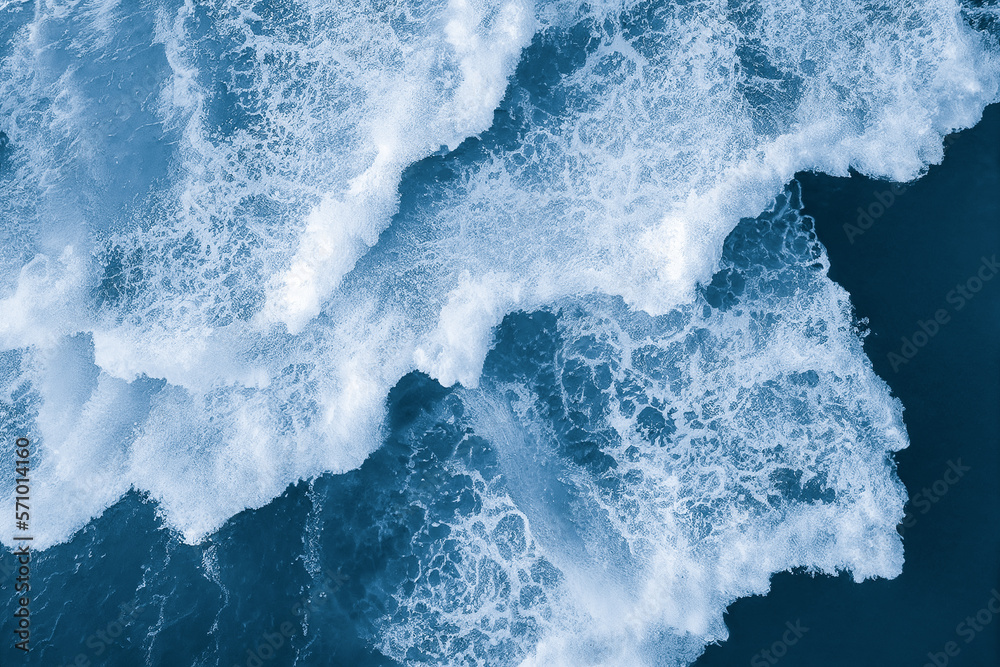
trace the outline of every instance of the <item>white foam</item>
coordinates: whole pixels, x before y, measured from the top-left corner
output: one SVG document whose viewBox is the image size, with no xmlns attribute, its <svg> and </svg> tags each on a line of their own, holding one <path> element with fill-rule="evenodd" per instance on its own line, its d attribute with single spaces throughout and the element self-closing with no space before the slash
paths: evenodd
<svg viewBox="0 0 1000 667">
<path fill-rule="evenodd" d="M 40 253 L 34 256 L 20 268 L 13 294 L 0 301 L 0 311 L 4 315 L 0 324 L 0 345 L 4 349 L 35 347 L 49 348 L 58 344 L 61 338 L 76 332 L 74 323 L 80 321 L 85 300 L 84 279 L 86 270 L 84 261 L 72 246 L 66 246 L 57 259 Z"/>
<path fill-rule="evenodd" d="M 275 280 L 261 315 L 265 321 L 281 321 L 295 334 L 320 311 L 321 304 L 388 225 L 397 208 L 396 191 L 403 168 L 443 146 L 454 148 L 466 137 L 488 129 L 521 49 L 528 43 L 534 28 L 530 6 L 522 2 L 490 3 L 450 0 L 442 15 L 433 19 L 442 22 L 448 49 L 441 49 L 439 33 L 434 30 L 405 35 L 392 31 L 385 35 L 384 17 L 375 12 L 362 29 L 365 41 L 375 38 L 374 58 L 359 50 L 357 59 L 333 75 L 350 77 L 352 87 L 358 87 L 362 103 L 350 111 L 361 121 L 355 130 L 362 150 L 347 159 L 366 167 L 333 192 L 310 213 L 289 268 Z M 438 71 L 458 70 L 443 78 Z M 393 51 L 388 59 L 382 49 Z"/>
<path fill-rule="evenodd" d="M 517 507 L 532 538 L 533 557 L 544 557 L 562 573 L 559 581 L 546 584 L 544 610 L 528 604 L 535 640 L 505 656 L 512 665 L 685 665 L 694 661 L 707 644 L 728 638 L 723 612 L 737 598 L 768 593 L 772 573 L 798 568 L 830 574 L 849 570 L 856 580 L 899 575 L 904 559 L 897 529 L 907 494 L 893 471 L 890 454 L 907 445 L 900 404 L 874 374 L 852 325 L 848 295 L 824 275 L 828 261 L 788 201 L 764 220 L 775 228 L 764 244 L 774 255 L 765 270 L 743 254 L 723 264 L 729 270 L 751 261 L 737 305 L 722 311 L 702 302 L 654 321 L 605 298 L 583 298 L 561 303 L 556 351 L 542 360 L 543 366 L 496 377 L 481 391 L 461 394 L 474 431 L 499 451 L 504 481 L 496 497 Z M 428 649 L 416 638 L 436 636 L 444 646 L 465 646 L 457 638 L 473 639 L 468 651 L 432 653 L 427 660 L 462 660 L 479 654 L 476 637 L 486 636 L 494 644 L 507 636 L 491 630 L 487 621 L 521 613 L 516 594 L 506 598 L 514 610 L 488 615 L 479 606 L 448 615 L 448 626 L 436 625 L 441 602 L 419 591 L 399 604 L 422 613 L 394 615 L 383 651 L 402 661 L 410 648 Z M 594 444 L 615 463 L 594 470 L 561 449 Z M 670 432 L 651 433 L 640 416 L 649 410 L 674 422 Z M 491 556 L 513 582 L 528 568 L 521 560 Z M 469 584 L 450 578 L 441 585 L 460 595 Z M 546 337 L 526 332 L 526 346 Z"/>
<path fill-rule="evenodd" d="M 845 174 L 850 166 L 874 175 L 909 180 L 942 156 L 942 135 L 973 123 L 997 93 L 997 59 L 947 0 L 928 0 L 894 8 L 878 21 L 858 2 L 764 2 L 756 15 L 709 2 L 645 9 L 564 3 L 536 9 L 522 2 L 394 5 L 380 13 L 366 5 L 297 2 L 282 16 L 258 17 L 248 4 L 230 3 L 214 11 L 188 1 L 174 14 L 158 13 L 148 43 L 134 44 L 136 33 L 111 34 L 122 9 L 102 2 L 99 26 L 87 12 L 53 13 L 43 8 L 4 53 L 0 90 L 0 127 L 16 149 L 15 169 L 2 177 L 18 197 L 3 201 L 3 346 L 25 356 L 4 385 L 38 387 L 62 372 L 52 351 L 81 331 L 95 346 L 86 361 L 97 376 L 68 423 L 39 393 L 28 422 L 47 460 L 38 477 L 51 489 L 38 510 L 39 547 L 65 539 L 129 487 L 151 492 L 168 522 L 189 540 L 199 540 L 241 509 L 262 506 L 297 479 L 356 467 L 378 444 L 385 395 L 402 375 L 419 368 L 446 382 L 476 385 L 494 326 L 507 311 L 541 307 L 568 296 L 603 292 L 658 314 L 690 301 L 695 284 L 715 272 L 723 241 L 740 217 L 762 211 L 797 169 Z M 487 129 L 518 56 L 538 28 L 577 64 L 526 62 L 527 69 L 565 68 L 540 98 L 518 81 L 503 112 L 525 121 L 517 141 L 486 136 L 478 157 L 448 160 L 452 178 L 425 187 L 395 219 L 400 177 L 411 163 Z M 129 404 L 135 429 L 121 429 L 100 466 L 72 457 L 78 478 L 114 473 L 114 483 L 63 509 L 57 500 L 77 484 L 59 459 L 110 422 L 120 402 Z M 84 65 L 124 42 L 123 69 L 157 74 L 128 117 L 99 113 L 104 96 L 131 98 L 131 84 L 96 80 Z M 142 159 L 118 166 L 94 158 L 120 155 L 137 137 L 150 143 L 163 174 L 141 174 Z M 585 21 L 591 46 L 573 46 L 560 29 Z"/>
</svg>

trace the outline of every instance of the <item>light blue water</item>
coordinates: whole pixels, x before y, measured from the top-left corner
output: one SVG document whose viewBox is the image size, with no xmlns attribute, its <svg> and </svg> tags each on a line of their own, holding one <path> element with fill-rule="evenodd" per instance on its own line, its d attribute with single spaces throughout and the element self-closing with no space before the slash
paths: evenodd
<svg viewBox="0 0 1000 667">
<path fill-rule="evenodd" d="M 722 614 L 735 599 L 768 591 L 770 575 L 793 568 L 863 578 L 898 576 L 905 558 L 897 530 L 906 498 L 892 454 L 907 445 L 901 405 L 871 368 L 847 293 L 835 283 L 792 176 L 803 169 L 911 180 L 941 158 L 944 135 L 975 123 L 999 89 L 992 10 L 931 1 L 895 8 L 853 3 L 400 3 L 392 4 L 79 2 L 3 4 L 0 79 L 2 434 L 34 441 L 32 516 L 35 545 L 32 650 L 26 657 L 0 646 L 3 660 L 43 665 L 688 664 L 727 633 Z M 13 457 L 4 449 L 2 481 L 13 506 Z"/>
</svg>

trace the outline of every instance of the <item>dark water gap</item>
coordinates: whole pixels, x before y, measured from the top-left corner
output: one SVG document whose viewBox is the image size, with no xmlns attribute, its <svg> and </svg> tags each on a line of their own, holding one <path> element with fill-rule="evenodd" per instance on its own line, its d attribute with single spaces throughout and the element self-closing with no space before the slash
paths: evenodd
<svg viewBox="0 0 1000 667">
<path fill-rule="evenodd" d="M 818 235 L 829 251 L 830 277 L 850 293 L 858 318 L 868 318 L 870 333 L 864 344 L 875 370 L 903 403 L 911 446 L 896 455 L 899 474 L 911 497 L 908 526 L 902 526 L 906 559 L 902 575 L 893 581 L 877 580 L 856 584 L 848 574 L 836 578 L 787 573 L 774 576 L 769 596 L 737 600 L 727 615 L 731 639 L 706 651 L 696 667 L 747 665 L 865 666 L 950 665 L 982 667 L 1000 664 L 1000 614 L 980 613 L 1000 586 L 1000 277 L 992 275 L 994 257 L 1000 258 L 1000 105 L 990 106 L 977 126 L 948 138 L 945 159 L 917 182 L 901 185 L 853 174 L 849 179 L 800 173 L 805 212 L 815 218 Z M 790 632 L 788 624 L 800 623 L 799 632 Z"/>
</svg>

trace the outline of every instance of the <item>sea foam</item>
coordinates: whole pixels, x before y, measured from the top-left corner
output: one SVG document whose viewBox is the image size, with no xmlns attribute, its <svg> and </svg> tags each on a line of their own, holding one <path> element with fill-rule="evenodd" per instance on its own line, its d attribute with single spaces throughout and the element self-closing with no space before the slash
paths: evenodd
<svg viewBox="0 0 1000 667">
<path fill-rule="evenodd" d="M 729 236 L 716 277 L 690 303 L 655 318 L 629 309 L 620 299 L 596 296 L 560 300 L 547 310 L 507 317 L 486 360 L 479 389 L 459 392 L 460 403 L 444 401 L 420 429 L 430 444 L 416 444 L 410 467 L 429 480 L 439 473 L 423 462 L 455 449 L 443 462 L 449 481 L 407 485 L 419 517 L 409 549 L 399 559 L 418 563 L 375 608 L 392 610 L 376 620 L 378 647 L 405 664 L 684 665 L 693 662 L 708 643 L 728 637 L 722 614 L 735 598 L 768 592 L 771 573 L 797 568 L 830 574 L 849 570 L 856 580 L 899 575 L 904 557 L 896 530 L 907 494 L 895 474 L 891 454 L 907 445 L 901 407 L 864 357 L 847 294 L 826 277 L 828 261 L 799 205 L 794 186 L 759 220 L 746 220 Z M 465 453 L 486 443 L 497 463 Z"/>
<path fill-rule="evenodd" d="M 65 540 L 131 488 L 150 493 L 171 527 L 194 543 L 246 508 L 262 507 L 296 480 L 355 468 L 380 445 L 386 395 L 414 369 L 477 392 L 496 328 L 507 314 L 581 303 L 584 313 L 563 323 L 606 341 L 610 374 L 638 368 L 652 412 L 606 409 L 621 446 L 645 432 L 688 428 L 682 445 L 626 466 L 645 481 L 614 501 L 589 491 L 624 544 L 645 554 L 620 598 L 640 611 L 613 615 L 612 636 L 665 636 L 682 660 L 724 633 L 720 610 L 735 597 L 765 590 L 768 574 L 796 565 L 872 576 L 898 573 L 902 556 L 894 530 L 903 494 L 884 457 L 906 443 L 898 408 L 871 373 L 852 328 L 846 296 L 825 279 L 809 284 L 760 279 L 760 312 L 699 314 L 701 288 L 725 300 L 723 249 L 738 221 L 789 204 L 783 189 L 800 169 L 911 180 L 943 157 L 942 136 L 975 123 L 999 90 L 995 40 L 967 24 L 959 4 L 930 0 L 889 7 L 856 2 L 714 2 L 532 5 L 526 2 L 336 3 L 77 1 L 41 3 L 37 12 L 5 6 L 0 74 L 1 290 L 3 437 L 30 434 L 36 446 L 33 518 L 39 548 Z M 500 443 L 543 442 L 543 418 L 531 414 L 532 399 L 498 400 L 485 385 L 476 421 Z M 581 565 L 555 625 L 539 635 L 536 660 L 570 655 L 567 618 L 595 613 Z M 764 520 L 749 510 L 772 484 L 810 484 L 836 497 Z M 558 519 L 520 509 L 541 535 L 563 535 Z M 683 314 L 640 335 L 626 332 L 628 322 Z M 780 470 L 766 451 L 785 439 L 796 444 Z M 405 651 L 404 627 L 384 638 L 387 653 Z M 527 483 L 510 502 L 542 506 Z M 691 435 L 716 420 L 717 443 Z M 625 462 L 629 447 L 606 455 Z"/>
</svg>

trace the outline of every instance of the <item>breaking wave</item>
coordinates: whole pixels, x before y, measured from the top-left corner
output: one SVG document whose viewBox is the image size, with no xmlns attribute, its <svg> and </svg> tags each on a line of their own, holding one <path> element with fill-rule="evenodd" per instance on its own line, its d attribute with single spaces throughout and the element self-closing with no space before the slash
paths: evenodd
<svg viewBox="0 0 1000 667">
<path fill-rule="evenodd" d="M 993 9 L 932 0 L 887 6 L 856 1 L 553 2 L 466 0 L 408 2 L 46 0 L 2 5 L 0 61 L 0 429 L 6 438 L 33 433 L 35 541 L 41 548 L 64 541 L 132 489 L 148 494 L 184 541 L 199 542 L 244 509 L 263 507 L 297 480 L 351 471 L 398 434 L 386 420 L 393 391 L 425 377 L 451 388 L 424 415 L 410 455 L 426 450 L 429 432 L 450 443 L 431 468 L 456 487 L 453 503 L 413 478 L 402 492 L 424 509 L 423 537 L 412 545 L 418 574 L 381 591 L 371 642 L 400 662 L 517 664 L 687 664 L 726 632 L 721 613 L 737 597 L 766 592 L 770 574 L 794 567 L 866 577 L 898 575 L 903 550 L 895 530 L 905 497 L 890 455 L 907 444 L 900 406 L 870 368 L 846 293 L 828 279 L 826 255 L 802 212 L 794 174 L 806 170 L 912 180 L 943 157 L 942 137 L 976 123 L 1000 83 Z"/>
</svg>

